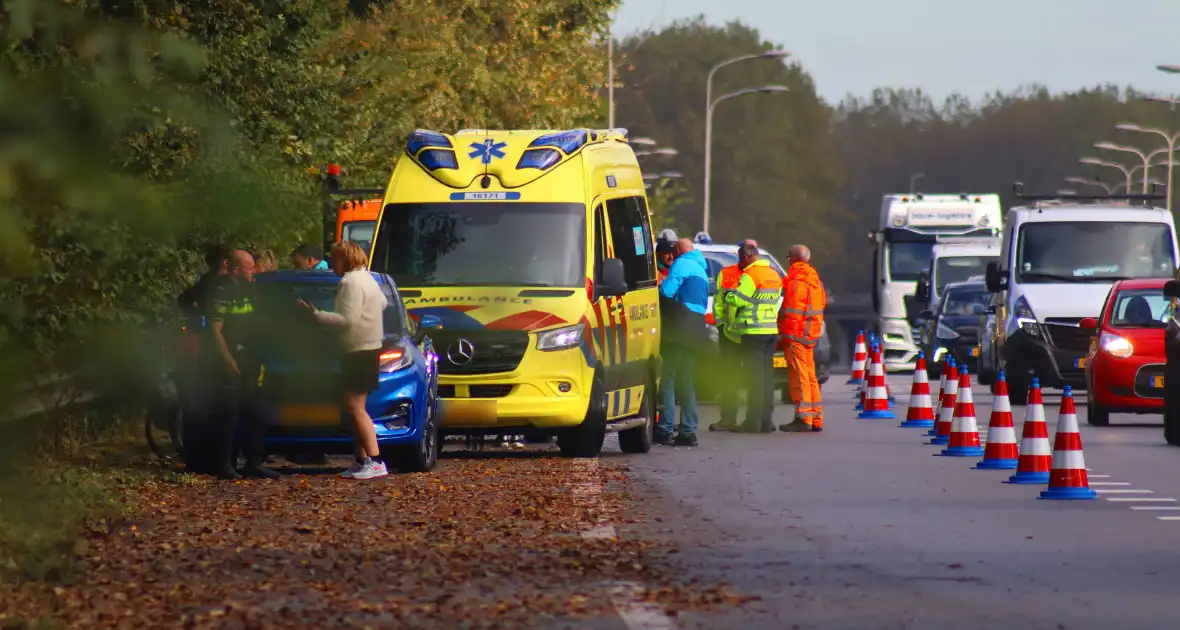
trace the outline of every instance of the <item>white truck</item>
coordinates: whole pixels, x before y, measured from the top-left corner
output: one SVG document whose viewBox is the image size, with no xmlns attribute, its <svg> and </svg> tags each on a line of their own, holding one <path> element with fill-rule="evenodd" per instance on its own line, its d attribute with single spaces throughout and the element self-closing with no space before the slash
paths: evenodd
<svg viewBox="0 0 1180 630">
<path fill-rule="evenodd" d="M 937 313 L 944 288 L 950 284 L 968 281 L 973 279 L 982 280 L 988 263 L 1000 261 L 1001 236 L 997 235 L 979 238 L 937 236 L 928 267 L 929 273 L 918 278 L 914 301 L 923 309 L 922 313 Z M 920 316 L 917 322 L 919 331 L 914 332 L 920 347 L 930 347 L 931 336 L 935 334 L 933 323 Z M 980 358 L 980 346 L 971 351 L 973 357 Z M 941 361 L 941 356 L 927 356 L 927 361 Z M 984 376 L 977 373 L 977 379 L 984 384 Z"/>
<path fill-rule="evenodd" d="M 1114 282 L 1126 278 L 1172 278 L 1179 260 L 1173 216 L 1156 204 L 1166 198 L 1163 194 L 1077 197 L 1024 195 L 1021 184 L 1014 187 L 1018 197 L 1031 205 L 1009 209 L 1004 226 L 1000 261 L 989 265 L 985 274 L 987 289 L 996 295 L 996 313 L 992 319 L 999 366 L 1005 370 L 1012 404 L 1025 404 L 1029 379 L 1035 375 L 1046 388 L 1067 385 L 1086 390 L 1085 364 L 1092 338 L 1091 331 L 1079 328 L 1081 319 L 1098 317 Z"/>
<path fill-rule="evenodd" d="M 999 195 L 995 194 L 888 194 L 883 197 L 878 229 L 869 234 L 874 247 L 872 299 L 876 318 L 874 328 L 882 340 L 882 352 L 885 369 L 890 372 L 913 370 L 919 349 L 914 338 L 914 324 L 923 307 L 914 300 L 918 279 L 929 272 L 932 251 L 939 237 L 953 236 L 982 239 L 997 237 L 1003 216 Z"/>
</svg>

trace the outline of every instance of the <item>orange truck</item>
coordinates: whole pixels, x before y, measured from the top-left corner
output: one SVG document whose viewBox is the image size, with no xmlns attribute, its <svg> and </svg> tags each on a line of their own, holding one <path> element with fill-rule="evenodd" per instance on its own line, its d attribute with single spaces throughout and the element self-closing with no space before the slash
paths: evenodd
<svg viewBox="0 0 1180 630">
<path fill-rule="evenodd" d="M 385 188 L 362 188 L 348 189 L 342 188 L 340 183 L 341 169 L 338 164 L 329 164 L 326 168 L 322 181 L 323 201 L 323 225 L 324 251 L 328 251 L 336 241 L 349 240 L 359 243 L 367 253 L 372 241 L 375 227 L 382 206 Z"/>
</svg>

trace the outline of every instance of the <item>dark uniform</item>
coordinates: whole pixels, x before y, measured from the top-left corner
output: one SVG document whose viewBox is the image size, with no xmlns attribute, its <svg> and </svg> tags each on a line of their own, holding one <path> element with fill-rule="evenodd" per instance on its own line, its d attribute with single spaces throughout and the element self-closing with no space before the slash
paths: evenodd
<svg viewBox="0 0 1180 630">
<path fill-rule="evenodd" d="M 209 350 L 203 352 L 207 369 L 202 369 L 211 403 L 206 425 L 210 440 L 208 453 L 213 459 L 210 463 L 212 473 L 232 477 L 235 438 L 240 430 L 247 471 L 257 472 L 263 461 L 266 424 L 257 407 L 261 367 L 250 347 L 253 335 L 253 283 L 226 281 L 218 285 L 208 300 L 206 314 L 210 327 L 210 332 L 202 346 Z M 241 374 L 235 377 L 229 370 L 211 333 L 211 326 L 218 321 L 223 325 L 222 333 Z"/>
<path fill-rule="evenodd" d="M 221 368 L 221 360 L 210 334 L 206 319 L 212 298 L 228 281 L 226 276 L 208 270 L 196 283 L 181 293 L 177 300 L 178 306 L 184 317 L 187 330 L 197 338 L 197 352 L 195 356 L 183 355 L 176 357 L 176 363 L 173 367 L 174 379 L 177 389 L 177 401 L 183 413 L 182 436 L 186 464 L 191 471 L 201 473 L 211 473 L 209 420 L 213 410 L 209 407 L 216 388 L 211 386 L 211 375 Z"/>
</svg>

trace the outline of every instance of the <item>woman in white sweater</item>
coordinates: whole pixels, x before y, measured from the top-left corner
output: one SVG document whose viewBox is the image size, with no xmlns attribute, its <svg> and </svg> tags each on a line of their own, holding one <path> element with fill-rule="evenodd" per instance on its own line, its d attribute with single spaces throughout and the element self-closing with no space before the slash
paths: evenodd
<svg viewBox="0 0 1180 630">
<path fill-rule="evenodd" d="M 334 245 L 330 253 L 330 263 L 333 270 L 341 279 L 333 312 L 320 311 L 305 302 L 301 302 L 320 323 L 338 328 L 342 353 L 340 375 L 342 387 L 342 407 L 344 412 L 351 417 L 356 457 L 356 463 L 340 476 L 347 478 L 371 479 L 388 475 L 387 466 L 378 459 L 380 454 L 373 422 L 365 407 L 367 395 L 378 386 L 379 356 L 384 342 L 383 315 L 388 303 L 379 285 L 367 270 L 367 256 L 357 243 L 346 241 Z"/>
</svg>

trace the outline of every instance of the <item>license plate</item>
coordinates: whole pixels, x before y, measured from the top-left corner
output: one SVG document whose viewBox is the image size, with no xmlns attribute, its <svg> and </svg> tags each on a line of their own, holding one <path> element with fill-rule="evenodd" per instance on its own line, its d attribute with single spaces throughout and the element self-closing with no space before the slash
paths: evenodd
<svg viewBox="0 0 1180 630">
<path fill-rule="evenodd" d="M 1079 358 L 1074 360 L 1074 366 L 1080 369 L 1085 368 L 1087 360 L 1086 358 Z"/>
<path fill-rule="evenodd" d="M 785 357 L 774 356 L 773 361 L 773 368 L 787 368 L 787 362 Z"/>
<path fill-rule="evenodd" d="M 1152 377 L 1152 384 L 1153 388 L 1160 388 L 1160 389 L 1164 388 L 1164 376 L 1156 376 Z"/>
<path fill-rule="evenodd" d="M 279 426 L 330 426 L 339 425 L 341 421 L 340 409 L 335 405 L 326 404 L 324 405 L 284 405 L 277 408 L 276 421 Z"/>
<path fill-rule="evenodd" d="M 970 356 L 972 357 L 976 357 L 980 356 L 980 349 L 977 345 L 976 347 L 972 347 L 970 350 Z"/>
</svg>

